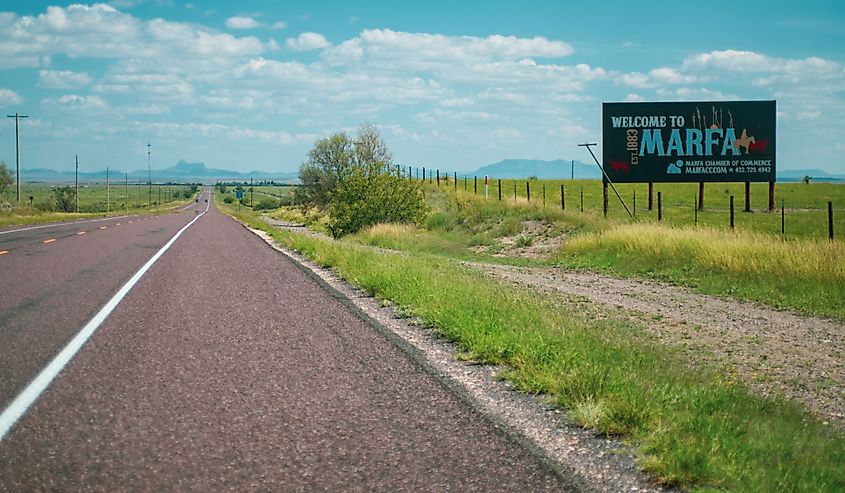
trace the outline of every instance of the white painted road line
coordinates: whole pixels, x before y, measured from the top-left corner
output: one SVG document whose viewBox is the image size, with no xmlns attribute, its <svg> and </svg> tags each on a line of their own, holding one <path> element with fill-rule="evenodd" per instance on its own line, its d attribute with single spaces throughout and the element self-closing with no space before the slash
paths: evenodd
<svg viewBox="0 0 845 493">
<path fill-rule="evenodd" d="M 57 227 L 92 222 L 97 222 L 123 218 L 129 216 L 116 216 L 114 217 L 102 218 L 98 219 L 86 220 L 74 221 L 59 223 L 55 223 L 43 225 L 29 227 L 11 230 L 0 231 L 0 235 L 26 231 L 53 227 Z"/>
<path fill-rule="evenodd" d="M 0 442 L 4 438 L 14 425 L 49 386 L 55 378 L 77 353 L 140 279 L 164 253 L 168 250 L 183 233 L 208 211 L 208 205 L 205 211 L 198 215 L 176 233 L 161 249 L 140 268 L 62 350 L 16 398 L 11 403 L 0 415 Z"/>
</svg>

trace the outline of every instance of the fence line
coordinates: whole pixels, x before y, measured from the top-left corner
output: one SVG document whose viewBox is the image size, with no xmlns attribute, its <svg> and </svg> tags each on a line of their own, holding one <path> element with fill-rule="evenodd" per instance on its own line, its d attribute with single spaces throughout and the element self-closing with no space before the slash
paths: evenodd
<svg viewBox="0 0 845 493">
<path fill-rule="evenodd" d="M 701 224 L 718 225 L 718 220 L 714 220 L 714 215 L 725 214 L 722 224 L 727 228 L 732 230 L 738 228 L 736 212 L 735 196 L 730 194 L 728 203 L 720 207 L 717 202 L 705 209 L 703 202 L 703 194 L 693 193 L 691 206 L 686 200 L 679 202 L 676 195 L 674 200 L 665 200 L 661 191 L 657 191 L 657 202 L 656 221 L 663 222 L 677 220 L 677 214 L 680 209 L 682 217 L 689 217 L 692 221 L 693 226 L 697 227 Z M 555 207 L 555 200 L 559 197 L 560 210 L 567 211 L 567 188 L 572 188 L 565 183 L 559 184 L 559 196 L 553 196 L 556 192 L 553 188 L 551 198 L 545 183 L 539 183 L 542 202 L 532 201 L 532 183 L 531 179 L 524 181 L 524 192 L 519 192 L 519 184 L 522 180 L 512 180 L 514 203 L 518 202 L 520 193 L 524 193 L 525 202 L 536 207 Z M 836 220 L 841 221 L 840 216 L 836 216 L 832 201 L 828 201 L 827 208 L 826 235 L 831 241 L 836 238 L 835 233 Z M 441 176 L 439 169 L 429 170 L 429 176 L 425 175 L 426 168 L 422 167 L 422 181 L 433 182 L 442 187 L 441 180 L 448 185 L 449 172 Z M 464 192 L 477 195 L 481 193 L 478 186 L 479 175 L 463 174 Z M 648 215 L 642 217 L 642 211 L 637 212 L 637 190 L 633 189 L 632 194 L 633 211 L 632 216 L 635 221 L 647 219 L 653 211 L 651 204 L 652 193 L 649 193 Z M 781 199 L 780 235 L 785 239 L 787 233 L 785 200 Z M 583 212 L 590 209 L 585 202 L 585 192 L 582 184 L 578 184 L 578 211 Z M 744 207 L 741 212 L 751 214 L 754 210 L 751 205 L 749 184 L 743 183 L 746 192 Z M 501 201 L 505 199 L 503 191 L 503 179 L 496 178 L 497 194 L 491 198 Z M 454 191 L 459 191 L 459 175 L 456 171 L 452 173 Z M 767 231 L 763 222 L 756 227 L 746 228 L 752 230 Z M 802 210 L 802 212 L 820 212 L 824 209 L 811 207 Z M 815 236 L 822 230 L 812 228 Z M 472 188 L 469 187 L 469 177 L 472 177 Z M 776 209 L 761 208 L 774 213 Z M 799 227 L 795 232 L 808 229 Z M 416 174 L 419 180 L 420 174 L 419 167 Z M 595 195 L 590 194 L 591 200 L 595 200 Z M 436 173 L 437 182 L 432 179 Z M 651 191 L 653 184 L 648 184 Z M 488 182 L 494 178 L 487 177 Z M 803 224 L 810 224 L 806 220 Z M 777 231 L 773 228 L 770 232 Z"/>
</svg>

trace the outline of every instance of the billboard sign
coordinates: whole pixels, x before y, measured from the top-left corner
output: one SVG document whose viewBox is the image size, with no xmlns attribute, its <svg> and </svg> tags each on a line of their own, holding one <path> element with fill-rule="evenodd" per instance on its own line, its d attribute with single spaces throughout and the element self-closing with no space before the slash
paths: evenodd
<svg viewBox="0 0 845 493">
<path fill-rule="evenodd" d="M 775 182 L 776 125 L 775 121 L 776 101 L 719 101 L 715 102 L 654 102 L 602 103 L 602 154 L 604 171 L 613 182 Z"/>
</svg>

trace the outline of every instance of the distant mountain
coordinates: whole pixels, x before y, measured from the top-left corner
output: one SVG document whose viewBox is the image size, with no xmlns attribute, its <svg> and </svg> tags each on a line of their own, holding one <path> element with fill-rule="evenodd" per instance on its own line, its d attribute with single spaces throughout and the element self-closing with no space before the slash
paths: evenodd
<svg viewBox="0 0 845 493">
<path fill-rule="evenodd" d="M 542 179 L 563 179 L 570 178 L 574 169 L 574 178 L 579 179 L 597 179 L 601 177 L 601 172 L 595 164 L 589 164 L 576 160 L 574 162 L 574 168 L 572 160 L 554 160 L 550 161 L 542 160 L 512 159 L 506 159 L 495 163 L 489 164 L 467 174 L 474 176 L 488 176 L 492 178 L 502 178 L 506 179 L 536 177 Z"/>
<path fill-rule="evenodd" d="M 176 165 L 163 169 L 153 170 L 148 174 L 146 169 L 133 171 L 128 173 L 128 179 L 135 182 L 147 180 L 149 175 L 154 182 L 164 182 L 168 181 L 212 183 L 218 180 L 236 180 L 247 181 L 251 178 L 258 181 L 266 180 L 289 181 L 298 178 L 298 172 L 285 172 L 271 173 L 259 171 L 244 173 L 223 169 L 207 168 L 203 162 L 189 163 L 181 159 Z M 75 173 L 71 171 L 58 171 L 42 168 L 22 169 L 22 180 L 28 182 L 66 183 L 75 181 Z M 84 182 L 99 181 L 106 181 L 106 170 L 90 172 L 79 172 L 79 179 Z M 108 176 L 115 182 L 126 179 L 126 172 L 115 169 L 109 169 Z"/>
<path fill-rule="evenodd" d="M 796 170 L 781 170 L 777 171 L 777 181 L 801 181 L 804 176 L 810 176 L 813 181 L 845 181 L 845 174 L 831 174 L 819 169 L 800 169 Z"/>
<path fill-rule="evenodd" d="M 475 176 L 482 177 L 486 175 L 494 179 L 499 178 L 506 179 L 536 177 L 542 179 L 565 179 L 570 178 L 572 170 L 571 165 L 572 161 L 560 159 L 551 161 L 519 159 L 507 159 L 495 163 L 483 166 L 474 171 L 467 172 L 468 177 Z M 777 170 L 777 180 L 785 182 L 796 181 L 801 181 L 804 176 L 810 176 L 815 182 L 834 182 L 845 181 L 845 174 L 832 174 L 820 169 L 799 169 L 795 170 Z M 601 173 L 596 165 L 574 160 L 574 178 L 579 179 L 601 179 Z"/>
</svg>

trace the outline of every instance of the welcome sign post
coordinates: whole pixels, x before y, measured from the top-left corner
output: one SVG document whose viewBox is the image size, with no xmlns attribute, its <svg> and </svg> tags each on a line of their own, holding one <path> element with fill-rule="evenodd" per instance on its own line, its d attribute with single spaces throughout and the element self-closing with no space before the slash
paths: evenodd
<svg viewBox="0 0 845 493">
<path fill-rule="evenodd" d="M 649 182 L 649 207 L 652 202 L 652 182 L 699 182 L 699 208 L 703 207 L 703 183 L 708 182 L 746 182 L 746 204 L 749 203 L 750 182 L 769 182 L 769 209 L 774 209 L 774 190 L 776 163 L 776 101 L 714 101 L 710 102 L 659 102 L 603 103 L 602 120 L 603 168 L 610 181 L 626 183 Z"/>
</svg>

